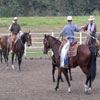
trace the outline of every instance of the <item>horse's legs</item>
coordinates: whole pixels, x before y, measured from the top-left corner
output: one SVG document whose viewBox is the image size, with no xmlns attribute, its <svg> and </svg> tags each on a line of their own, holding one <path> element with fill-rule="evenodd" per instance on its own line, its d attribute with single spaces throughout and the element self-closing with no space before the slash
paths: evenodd
<svg viewBox="0 0 100 100">
<path fill-rule="evenodd" d="M 61 72 L 63 72 L 67 81 L 68 85 L 68 92 L 71 92 L 70 87 L 71 85 L 69 80 L 68 73 L 67 69 L 61 68 L 59 68 L 58 76 L 57 80 L 57 84 L 55 90 L 56 90 L 56 92 L 59 87 L 59 81 L 61 77 Z"/>
<path fill-rule="evenodd" d="M 68 84 L 68 92 L 71 92 L 71 88 L 70 90 L 71 85 L 69 80 L 68 71 L 67 69 L 64 69 L 63 73 L 64 73 L 66 79 Z"/>
<path fill-rule="evenodd" d="M 4 58 L 6 63 L 7 63 L 7 68 L 8 66 L 8 54 L 6 50 L 4 50 L 3 53 Z"/>
<path fill-rule="evenodd" d="M 12 69 L 14 69 L 14 53 L 12 53 Z"/>
<path fill-rule="evenodd" d="M 86 92 L 90 93 L 91 91 L 91 87 L 92 83 L 91 78 L 91 73 L 89 72 L 87 76 L 86 82 L 84 88 L 85 86 L 85 92 Z M 89 84 L 88 85 L 88 83 L 89 83 Z"/>
<path fill-rule="evenodd" d="M 56 68 L 56 66 L 53 62 L 52 65 L 52 72 L 53 82 L 55 82 L 55 77 L 54 76 Z M 62 76 L 60 76 L 61 82 L 63 82 Z"/>
<path fill-rule="evenodd" d="M 6 61 L 8 67 L 8 55 L 9 53 L 7 49 L 6 52 Z"/>
<path fill-rule="evenodd" d="M 61 82 L 64 82 L 62 76 L 63 75 L 60 76 Z"/>
<path fill-rule="evenodd" d="M 3 56 L 6 63 L 6 55 L 5 51 L 3 51 Z"/>
<path fill-rule="evenodd" d="M 18 55 L 18 59 L 19 69 L 18 69 L 20 72 L 20 67 L 22 60 L 22 56 L 20 55 Z"/>
<path fill-rule="evenodd" d="M 70 80 L 72 80 L 71 69 L 69 66 L 68 70 L 69 72 Z"/>
<path fill-rule="evenodd" d="M 55 90 L 56 90 L 56 92 L 59 87 L 59 81 L 61 77 L 61 68 L 59 68 L 58 71 L 57 83 Z"/>
<path fill-rule="evenodd" d="M 0 52 L 0 60 L 2 64 L 2 49 Z"/>
<path fill-rule="evenodd" d="M 52 72 L 53 82 L 55 82 L 55 76 L 54 78 L 55 71 L 55 67 L 56 67 L 52 62 Z"/>
</svg>

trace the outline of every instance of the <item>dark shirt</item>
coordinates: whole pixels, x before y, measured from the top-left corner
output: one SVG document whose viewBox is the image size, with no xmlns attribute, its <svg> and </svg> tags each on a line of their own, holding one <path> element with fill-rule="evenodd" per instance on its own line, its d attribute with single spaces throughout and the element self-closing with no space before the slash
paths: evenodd
<svg viewBox="0 0 100 100">
<path fill-rule="evenodd" d="M 96 33 L 97 29 L 96 28 L 96 24 L 94 27 L 93 33 Z M 90 24 L 88 24 L 84 27 L 84 31 L 85 29 L 87 32 L 88 28 L 88 25 Z M 92 22 L 91 25 L 92 27 Z"/>
<path fill-rule="evenodd" d="M 19 24 L 15 23 L 13 23 L 10 30 L 13 34 L 17 35 L 21 29 Z"/>
</svg>

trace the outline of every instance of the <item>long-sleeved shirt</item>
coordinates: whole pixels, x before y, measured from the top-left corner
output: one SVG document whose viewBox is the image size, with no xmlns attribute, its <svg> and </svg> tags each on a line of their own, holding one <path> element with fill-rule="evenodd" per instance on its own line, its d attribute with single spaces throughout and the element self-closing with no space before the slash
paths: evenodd
<svg viewBox="0 0 100 100">
<path fill-rule="evenodd" d="M 17 35 L 21 29 L 19 24 L 15 23 L 13 23 L 10 29 L 10 30 L 13 34 Z"/>
<path fill-rule="evenodd" d="M 74 30 L 76 32 L 78 32 L 82 29 L 80 28 L 79 28 L 75 25 L 71 23 L 70 23 L 66 25 L 62 30 L 60 34 L 62 35 L 66 34 L 66 38 L 68 39 L 69 38 L 73 38 L 74 39 L 75 38 L 74 34 Z"/>
</svg>

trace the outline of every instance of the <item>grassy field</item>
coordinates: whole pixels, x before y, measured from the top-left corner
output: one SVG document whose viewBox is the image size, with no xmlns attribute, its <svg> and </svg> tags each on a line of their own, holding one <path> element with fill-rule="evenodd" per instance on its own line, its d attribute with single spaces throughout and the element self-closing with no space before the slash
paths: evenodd
<svg viewBox="0 0 100 100">
<path fill-rule="evenodd" d="M 30 30 L 32 32 L 44 32 L 42 31 L 46 32 L 55 31 L 60 31 L 63 26 L 66 25 L 67 21 L 66 22 L 66 17 L 64 16 L 60 16 L 58 17 L 18 17 L 19 21 L 19 23 L 21 26 L 23 30 Z M 77 26 L 81 26 L 85 25 L 89 22 L 88 20 L 89 16 L 73 16 L 73 23 L 77 25 Z M 5 18 L 0 18 L 0 30 L 3 30 L 8 29 L 8 28 L 12 22 L 13 18 L 14 17 L 8 18 L 3 17 Z M 98 30 L 99 31 L 100 31 L 99 27 L 100 25 L 100 21 L 99 23 L 100 17 L 100 16 L 95 16 L 95 22 L 97 26 Z"/>
</svg>

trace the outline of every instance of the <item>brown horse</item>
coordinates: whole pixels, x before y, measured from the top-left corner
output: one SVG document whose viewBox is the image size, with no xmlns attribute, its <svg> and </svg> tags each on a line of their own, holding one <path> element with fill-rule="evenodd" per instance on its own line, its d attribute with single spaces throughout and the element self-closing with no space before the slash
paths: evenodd
<svg viewBox="0 0 100 100">
<path fill-rule="evenodd" d="M 90 57 L 91 59 L 91 54 L 88 46 L 83 44 L 81 45 L 79 45 L 77 51 L 77 55 L 73 57 L 72 56 L 73 66 L 72 68 L 74 68 L 78 66 L 80 66 L 81 70 L 83 71 L 86 76 L 85 89 L 86 93 L 87 91 L 90 92 L 91 90 L 92 81 L 95 79 L 96 73 L 96 68 L 93 69 L 91 65 L 91 61 Z M 58 52 L 59 48 L 61 44 L 61 42 L 57 39 L 51 36 L 46 36 L 45 34 L 44 41 L 44 53 L 47 53 L 49 49 L 53 49 L 52 50 L 55 55 L 55 59 L 56 59 L 57 66 L 60 66 L 60 58 Z M 59 87 L 59 80 L 61 76 L 61 72 L 63 72 L 63 74 L 64 74 L 68 84 L 68 92 L 72 91 L 71 90 L 70 88 L 71 86 L 68 75 L 68 70 L 65 68 L 63 68 L 59 67 L 57 82 L 57 85 L 55 89 L 57 92 L 57 90 Z M 71 67 L 70 64 L 69 67 Z"/>
<path fill-rule="evenodd" d="M 2 61 L 2 52 L 4 57 L 6 64 L 7 62 L 7 67 L 8 65 L 8 56 L 10 49 L 9 50 L 9 45 L 7 39 L 8 41 L 8 36 L 2 36 L 0 39 L 1 52 L 1 63 Z"/>
<path fill-rule="evenodd" d="M 18 70 L 20 71 L 20 67 L 22 60 L 22 55 L 23 57 L 25 46 L 24 48 L 26 42 L 27 44 L 27 46 L 31 46 L 32 45 L 31 41 L 31 37 L 30 32 L 24 32 L 20 38 L 16 41 L 13 47 L 12 60 L 12 67 L 14 70 L 14 57 L 15 53 L 18 58 L 18 62 L 19 68 Z"/>
</svg>

